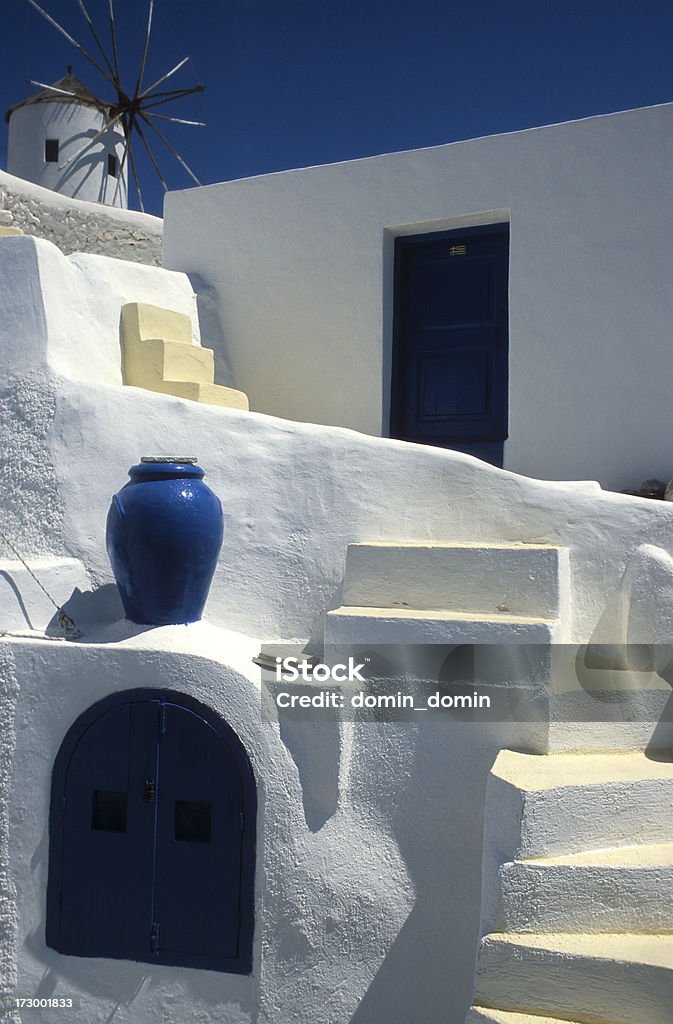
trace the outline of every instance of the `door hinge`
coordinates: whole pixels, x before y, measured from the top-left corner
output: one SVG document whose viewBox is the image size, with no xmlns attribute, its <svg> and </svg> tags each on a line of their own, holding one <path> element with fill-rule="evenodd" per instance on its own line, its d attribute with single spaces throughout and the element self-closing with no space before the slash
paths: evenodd
<svg viewBox="0 0 673 1024">
<path fill-rule="evenodd" d="M 160 952 L 159 940 L 160 942 L 160 923 L 154 922 L 151 929 L 150 941 L 151 951 L 155 953 Z"/>
<path fill-rule="evenodd" d="M 146 778 L 144 783 L 143 802 L 148 803 L 154 803 L 156 796 L 156 783 L 154 779 Z"/>
<path fill-rule="evenodd" d="M 245 829 L 245 821 L 244 814 L 241 810 L 240 815 L 240 831 L 244 831 Z"/>
<path fill-rule="evenodd" d="M 61 811 L 62 815 L 65 815 L 66 811 L 66 797 L 64 796 L 63 795 L 62 800 Z"/>
<path fill-rule="evenodd" d="M 167 706 L 164 702 L 161 706 L 161 733 L 166 735 L 167 731 Z"/>
</svg>

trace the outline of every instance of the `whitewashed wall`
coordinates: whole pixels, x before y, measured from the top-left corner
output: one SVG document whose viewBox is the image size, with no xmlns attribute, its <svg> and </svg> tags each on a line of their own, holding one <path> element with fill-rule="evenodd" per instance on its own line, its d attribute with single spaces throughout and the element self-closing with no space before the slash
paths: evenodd
<svg viewBox="0 0 673 1024">
<path fill-rule="evenodd" d="M 151 215 L 109 207 L 66 197 L 0 170 L 0 225 L 20 228 L 27 234 L 52 241 L 66 254 L 81 252 L 104 255 L 159 267 L 162 261 L 162 219 Z"/>
<path fill-rule="evenodd" d="M 109 118 L 95 107 L 73 103 L 52 102 L 26 104 L 15 109 L 10 116 L 8 138 L 8 172 L 64 195 L 82 200 L 104 203 L 125 209 L 127 203 L 126 169 L 118 179 L 108 174 L 108 154 L 114 154 L 120 169 L 124 150 L 124 136 L 119 124 L 111 127 L 91 145 L 88 144 L 105 128 Z M 59 141 L 59 160 L 45 161 L 45 142 L 48 138 Z"/>
<path fill-rule="evenodd" d="M 602 492 L 596 483 L 546 483 L 505 472 L 458 453 L 363 435 L 354 431 L 297 423 L 233 409 L 221 409 L 121 386 L 119 319 L 122 302 L 146 301 L 194 314 L 196 300 L 184 275 L 95 256 L 65 257 L 43 239 L 0 238 L 0 289 L 4 297 L 0 334 L 4 407 L 0 449 L 3 504 L 16 511 L 16 526 L 28 531 L 34 549 L 80 557 L 98 583 L 112 579 L 102 539 L 109 498 L 127 478 L 127 469 L 141 454 L 187 452 L 198 456 L 226 509 L 225 539 L 208 609 L 214 622 L 265 638 L 307 637 L 321 628 L 322 612 L 338 605 L 348 542 L 373 540 L 518 541 L 556 544 L 569 547 L 574 591 L 571 639 L 584 643 L 600 628 L 605 639 L 624 640 L 623 623 L 610 609 L 629 558 L 643 542 L 672 550 L 673 504 Z"/>
<path fill-rule="evenodd" d="M 0 237 L 0 348 L 0 502 L 3 528 L 30 560 L 38 553 L 81 559 L 91 588 L 76 596 L 79 642 L 4 637 L 0 647 L 0 877 L 6 899 L 0 901 L 0 986 L 22 995 L 78 994 L 87 1023 L 198 1024 L 210 1016 L 227 1024 L 310 1022 L 314 1024 L 409 1024 L 413 1020 L 462 1024 L 470 998 L 479 925 L 483 799 L 488 770 L 501 747 L 529 748 L 533 726 L 463 721 L 282 728 L 261 721 L 258 669 L 251 662 L 263 639 L 320 637 L 324 611 L 339 604 L 347 543 L 360 540 L 522 541 L 568 546 L 572 576 L 572 636 L 578 642 L 640 640 L 640 620 L 626 621 L 622 581 L 630 564 L 629 592 L 652 596 L 648 581 L 673 579 L 665 552 L 673 555 L 673 504 L 603 493 L 595 484 L 545 483 L 495 469 L 466 456 L 326 427 L 207 406 L 120 385 L 118 322 L 123 301 L 150 301 L 193 314 L 196 300 L 184 275 L 97 256 L 66 257 L 44 239 Z M 49 776 L 57 748 L 79 712 L 108 693 L 135 686 L 168 686 L 199 697 L 226 717 L 250 752 L 260 791 L 255 959 L 252 977 L 61 956 L 45 946 L 44 931 Z M 225 538 L 206 612 L 212 625 L 131 631 L 113 621 L 121 612 L 105 550 L 105 518 L 112 493 L 126 481 L 127 468 L 143 454 L 196 453 L 225 509 Z M 658 619 L 644 616 L 652 641 L 671 634 L 667 607 Z M 653 723 L 642 723 L 645 742 Z"/>
<path fill-rule="evenodd" d="M 673 104 L 581 121 L 421 150 L 281 173 L 169 194 L 166 201 L 165 266 L 192 274 L 198 287 L 210 287 L 235 385 L 249 393 L 252 409 L 306 421 L 347 426 L 375 435 L 387 434 L 391 364 L 393 247 L 395 236 L 507 220 L 511 223 L 510 288 L 510 433 L 505 452 L 505 468 L 545 479 L 592 478 L 614 489 L 637 485 L 647 476 L 673 477 L 671 380 L 673 376 L 671 260 L 673 244 Z"/>
<path fill-rule="evenodd" d="M 2 983 L 10 994 L 72 996 L 82 1001 L 78 1015 L 89 1024 L 198 1024 L 211 1019 L 226 1024 L 405 1024 L 417 1020 L 462 1024 L 471 997 L 474 957 L 478 937 L 482 823 L 479 816 L 488 769 L 501 745 L 515 741 L 511 733 L 453 722 L 425 726 L 369 724 L 350 730 L 333 723 L 279 727 L 260 721 L 259 674 L 251 659 L 260 648 L 251 640 L 201 625 L 157 629 L 122 641 L 102 625 L 77 644 L 6 639 L 0 642 L 0 712 L 4 757 L 0 762 L 0 874 L 9 897 L 0 904 Z M 258 788 L 258 831 L 253 971 L 250 977 L 191 969 L 61 955 L 45 945 L 49 794 L 52 765 L 62 739 L 79 714 L 105 695 L 138 686 L 174 689 L 195 696 L 224 717 L 240 737 L 250 757 Z"/>
</svg>

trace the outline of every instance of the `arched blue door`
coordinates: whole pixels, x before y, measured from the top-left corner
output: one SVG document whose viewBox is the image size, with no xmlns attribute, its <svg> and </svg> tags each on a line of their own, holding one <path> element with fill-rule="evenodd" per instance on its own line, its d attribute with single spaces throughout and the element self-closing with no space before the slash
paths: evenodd
<svg viewBox="0 0 673 1024">
<path fill-rule="evenodd" d="M 247 755 L 235 734 L 220 718 L 194 700 L 171 691 L 134 690 L 108 698 L 87 711 L 68 732 L 55 762 L 52 786 L 47 927 L 47 944 L 61 952 L 83 956 L 100 956 L 247 973 L 251 970 L 256 799 L 254 781 Z"/>
</svg>

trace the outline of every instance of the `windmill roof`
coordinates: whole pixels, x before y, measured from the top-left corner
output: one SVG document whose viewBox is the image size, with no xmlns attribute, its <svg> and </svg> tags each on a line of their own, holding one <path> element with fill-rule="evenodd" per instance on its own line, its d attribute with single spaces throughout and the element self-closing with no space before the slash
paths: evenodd
<svg viewBox="0 0 673 1024">
<path fill-rule="evenodd" d="M 70 66 L 65 76 L 53 84 L 53 90 L 61 90 L 74 94 L 70 97 L 60 92 L 52 91 L 51 88 L 46 88 L 30 96 L 9 108 L 5 115 L 5 121 L 9 122 L 11 115 L 18 109 L 25 106 L 40 103 L 54 103 L 73 104 L 94 107 L 107 114 L 111 106 L 100 100 L 84 85 L 74 75 Z"/>
</svg>

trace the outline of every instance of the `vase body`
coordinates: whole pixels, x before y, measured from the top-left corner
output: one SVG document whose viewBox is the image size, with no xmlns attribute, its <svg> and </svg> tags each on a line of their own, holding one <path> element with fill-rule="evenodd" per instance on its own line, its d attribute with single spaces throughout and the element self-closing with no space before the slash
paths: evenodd
<svg viewBox="0 0 673 1024">
<path fill-rule="evenodd" d="M 199 466 L 186 462 L 148 461 L 129 469 L 130 481 L 113 497 L 107 519 L 106 540 L 108 553 L 127 619 L 143 624 L 163 625 L 193 622 L 201 618 L 216 565 L 223 536 L 223 515 L 219 499 L 203 481 L 204 471 Z"/>
</svg>

